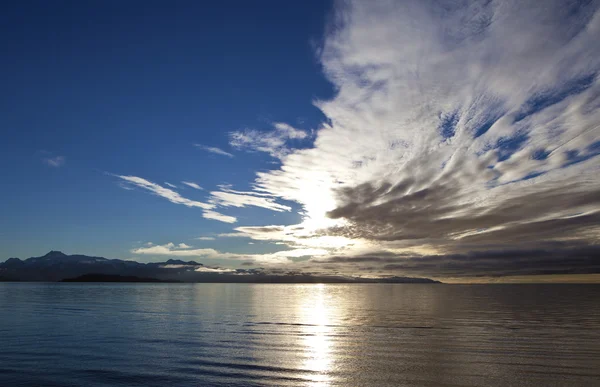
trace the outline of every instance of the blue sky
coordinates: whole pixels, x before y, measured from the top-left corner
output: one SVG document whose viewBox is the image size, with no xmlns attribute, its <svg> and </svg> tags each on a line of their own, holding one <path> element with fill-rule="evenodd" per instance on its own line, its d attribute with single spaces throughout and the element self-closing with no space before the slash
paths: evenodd
<svg viewBox="0 0 600 387">
<path fill-rule="evenodd" d="M 321 40 L 329 4 L 320 1 L 291 4 L 265 1 L 260 8 L 245 2 L 180 2 L 175 8 L 163 2 L 107 2 L 15 3 L 2 11 L 2 45 L 7 59 L 3 66 L 2 130 L 3 136 L 0 166 L 5 186 L 1 196 L 0 255 L 26 257 L 54 249 L 117 257 L 127 256 L 135 241 L 168 242 L 228 231 L 227 225 L 203 220 L 200 213 L 141 193 L 131 193 L 121 189 L 107 173 L 137 175 L 158 182 L 194 181 L 210 190 L 225 182 L 246 190 L 256 170 L 270 168 L 272 160 L 260 154 L 249 154 L 239 159 L 220 156 L 195 148 L 195 143 L 228 149 L 228 132 L 245 128 L 269 129 L 274 121 L 288 122 L 310 131 L 325 117 L 311 103 L 313 99 L 331 96 L 332 87 L 321 74 L 312 43 Z M 297 221 L 298 216 L 251 209 L 239 214 L 240 222 Z M 42 160 L 64 156 L 64 165 L 52 168 Z M 187 187 L 181 191 L 193 198 L 202 198 L 204 194 Z M 234 250 L 239 241 L 227 241 L 227 246 Z"/>
<path fill-rule="evenodd" d="M 0 258 L 37 256 L 53 250 L 143 261 L 185 258 L 222 266 L 256 266 L 303 271 L 393 275 L 461 276 L 595 273 L 600 262 L 578 260 L 584 250 L 597 248 L 600 232 L 600 124 L 600 5 L 598 1 L 480 1 L 471 2 L 400 0 L 396 1 L 282 2 L 119 2 L 115 1 L 13 2 L 0 11 L 0 40 L 3 48 L 0 170 L 4 187 L 0 192 Z"/>
</svg>

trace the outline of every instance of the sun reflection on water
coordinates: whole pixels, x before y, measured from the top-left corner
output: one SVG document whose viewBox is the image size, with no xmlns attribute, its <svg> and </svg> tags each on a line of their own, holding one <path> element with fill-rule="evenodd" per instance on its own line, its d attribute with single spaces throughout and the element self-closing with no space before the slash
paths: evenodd
<svg viewBox="0 0 600 387">
<path fill-rule="evenodd" d="M 307 295 L 303 304 L 301 312 L 303 324 L 304 346 L 305 353 L 303 369 L 313 372 L 309 386 L 329 386 L 332 381 L 330 373 L 333 365 L 333 358 L 332 343 L 330 335 L 332 334 L 331 318 L 334 306 L 328 303 L 328 290 L 326 285 L 321 284 L 317 285 L 311 285 L 307 292 Z"/>
</svg>

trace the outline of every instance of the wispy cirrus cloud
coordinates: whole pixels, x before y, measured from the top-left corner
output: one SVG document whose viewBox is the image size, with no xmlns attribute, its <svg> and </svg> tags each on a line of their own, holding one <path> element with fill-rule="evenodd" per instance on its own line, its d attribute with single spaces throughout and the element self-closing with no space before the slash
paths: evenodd
<svg viewBox="0 0 600 387">
<path fill-rule="evenodd" d="M 212 219 L 227 223 L 233 223 L 237 220 L 236 217 L 224 215 L 214 210 L 215 206 L 214 204 L 206 203 L 189 199 L 182 196 L 177 192 L 173 190 L 139 177 L 133 176 L 129 176 L 115 175 L 119 178 L 133 186 L 147 190 L 156 195 L 164 198 L 175 204 L 180 204 L 189 207 L 194 207 L 203 209 L 203 217 L 207 219 Z"/>
<path fill-rule="evenodd" d="M 226 223 L 234 223 L 237 221 L 237 217 L 225 215 L 215 211 L 206 211 L 202 214 L 204 218 L 209 219 L 220 221 Z"/>
<path fill-rule="evenodd" d="M 214 154 L 225 156 L 232 158 L 234 157 L 234 155 L 221 149 L 217 147 L 212 147 L 200 144 L 194 144 L 194 146 L 198 148 Z"/>
<path fill-rule="evenodd" d="M 52 167 L 57 168 L 64 166 L 66 162 L 66 157 L 62 156 L 49 156 L 51 157 L 46 157 L 41 160 L 47 165 Z"/>
<path fill-rule="evenodd" d="M 286 211 L 290 211 L 291 207 L 277 203 L 275 198 L 269 196 L 269 195 L 252 192 L 247 192 L 237 191 L 225 186 L 221 186 L 221 191 L 212 191 L 211 193 L 210 202 L 223 207 L 242 207 L 251 206 L 260 207 L 279 212 Z"/>
<path fill-rule="evenodd" d="M 215 205 L 192 200 L 183 197 L 177 192 L 168 188 L 163 187 L 158 184 L 149 181 L 140 177 L 117 175 L 117 177 L 135 186 L 149 191 L 156 195 L 164 198 L 175 204 L 180 204 L 189 207 L 197 207 L 207 210 L 214 209 Z"/>
<path fill-rule="evenodd" d="M 169 187 L 177 189 L 178 187 L 175 185 L 168 182 L 164 182 L 165 185 Z"/>
<path fill-rule="evenodd" d="M 290 140 L 304 140 L 310 135 L 305 131 L 297 129 L 286 123 L 273 123 L 274 130 L 268 131 L 260 131 L 253 129 L 248 129 L 241 131 L 235 131 L 230 133 L 230 145 L 236 149 L 252 151 L 258 151 L 267 153 L 276 158 L 280 158 L 286 155 L 290 152 L 290 148 L 289 144 Z"/>
<path fill-rule="evenodd" d="M 196 240 L 207 241 L 212 241 L 216 239 L 213 237 L 206 236 L 203 236 L 195 238 Z"/>
<path fill-rule="evenodd" d="M 182 181 L 181 183 L 189 187 L 193 188 L 197 190 L 203 190 L 203 188 L 199 185 L 197 183 L 186 181 Z"/>
<path fill-rule="evenodd" d="M 250 206 L 259 207 L 279 212 L 286 211 L 290 211 L 291 207 L 277 203 L 272 195 L 258 192 L 246 192 L 233 190 L 229 185 L 219 185 L 220 191 L 211 191 L 208 202 L 202 202 L 185 198 L 181 194 L 174 190 L 149 181 L 140 177 L 115 175 L 124 181 L 121 185 L 122 188 L 130 190 L 134 187 L 142 188 L 168 200 L 176 204 L 180 204 L 190 207 L 197 207 L 203 209 L 203 217 L 207 219 L 212 219 L 227 223 L 233 223 L 237 221 L 237 217 L 222 214 L 214 210 L 219 207 L 238 207 L 238 208 Z M 182 184 L 198 190 L 203 190 L 203 188 L 195 183 L 187 181 L 182 181 Z"/>
</svg>

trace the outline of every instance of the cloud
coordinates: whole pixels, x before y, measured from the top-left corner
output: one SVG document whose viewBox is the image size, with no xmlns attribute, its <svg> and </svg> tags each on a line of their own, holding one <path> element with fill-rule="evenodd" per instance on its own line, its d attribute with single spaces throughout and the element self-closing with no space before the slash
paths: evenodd
<svg viewBox="0 0 600 387">
<path fill-rule="evenodd" d="M 251 193 L 246 193 L 230 190 L 224 190 L 222 191 L 212 191 L 210 202 L 223 207 L 242 207 L 251 206 L 260 207 L 279 212 L 286 211 L 290 211 L 291 207 L 276 203 L 274 198 L 265 197 Z"/>
<path fill-rule="evenodd" d="M 234 223 L 237 221 L 237 217 L 225 215 L 215 211 L 206 211 L 203 213 L 203 217 L 207 219 L 211 219 L 220 221 L 226 223 Z"/>
<path fill-rule="evenodd" d="M 203 190 L 203 188 L 197 184 L 193 182 L 183 181 L 182 182 L 182 183 L 192 188 L 199 190 Z"/>
<path fill-rule="evenodd" d="M 194 146 L 206 151 L 216 154 L 226 156 L 232 158 L 234 157 L 234 155 L 216 147 L 211 147 L 200 144 L 194 144 Z"/>
<path fill-rule="evenodd" d="M 559 244 L 538 249 L 516 250 L 505 249 L 497 250 L 473 251 L 461 254 L 433 255 L 397 254 L 386 252 L 375 252 L 370 254 L 355 256 L 334 256 L 323 259 L 319 258 L 311 261 L 319 264 L 354 266 L 355 270 L 366 272 L 390 272 L 395 274 L 443 277 L 517 276 L 553 274 L 587 274 L 600 273 L 600 246 L 563 246 Z"/>
<path fill-rule="evenodd" d="M 60 167 L 64 166 L 66 162 L 66 158 L 63 156 L 54 156 L 52 157 L 47 157 L 42 159 L 43 162 L 49 166 L 57 168 Z"/>
<path fill-rule="evenodd" d="M 165 185 L 172 188 L 178 188 L 177 186 L 168 182 L 164 182 Z"/>
<path fill-rule="evenodd" d="M 116 175 L 121 179 L 137 187 L 147 190 L 176 204 L 181 204 L 190 207 L 198 207 L 207 210 L 209 210 L 215 207 L 213 204 L 203 203 L 198 201 L 194 201 L 183 197 L 178 193 L 170 189 L 166 188 L 142 178 L 134 176 L 126 176 Z"/>
<path fill-rule="evenodd" d="M 218 236 L 259 240 L 290 248 L 274 254 L 228 254 L 209 249 L 213 257 L 288 264 L 296 257 L 313 257 L 293 265 L 319 270 L 326 266 L 336 270 L 396 272 L 460 276 L 582 272 L 587 274 L 597 269 L 596 246 L 600 244 L 600 70 L 600 4 L 596 1 L 566 3 L 560 0 L 536 1 L 476 1 L 472 2 L 407 0 L 402 2 L 380 1 L 336 1 L 335 16 L 318 54 L 325 76 L 334 85 L 335 97 L 314 102 L 327 118 L 313 135 L 284 123 L 275 123 L 272 130 L 248 129 L 229 133 L 230 145 L 236 149 L 266 153 L 282 162 L 275 168 L 258 172 L 249 192 L 235 191 L 226 185 L 211 193 L 204 216 L 217 207 L 257 206 L 280 212 L 293 209 L 279 201 L 294 202 L 301 207 L 302 223 L 291 225 L 242 226 Z M 178 249 L 166 248 L 169 255 L 200 254 L 202 249 Z"/>
<path fill-rule="evenodd" d="M 142 247 L 131 250 L 132 254 L 145 255 L 164 255 L 184 257 L 206 257 L 210 258 L 218 255 L 219 254 L 216 250 L 208 248 L 209 249 L 193 249 L 188 246 L 182 248 L 181 244 L 177 245 L 171 242 L 164 245 L 155 245 L 147 247 Z"/>
<path fill-rule="evenodd" d="M 192 257 L 212 259 L 221 259 L 250 260 L 264 264 L 277 264 L 290 263 L 292 258 L 312 257 L 325 255 L 328 251 L 321 249 L 294 249 L 279 251 L 274 253 L 262 254 L 244 254 L 220 252 L 211 248 L 198 249 L 182 244 L 168 243 L 164 245 L 156 245 L 132 249 L 131 252 L 138 255 L 153 255 L 183 257 Z"/>
<path fill-rule="evenodd" d="M 255 193 L 298 203 L 302 206 L 303 223 L 289 226 L 240 227 L 224 236 L 283 242 L 291 247 L 325 247 L 332 255 L 362 255 L 365 251 L 416 252 L 416 256 L 449 257 L 482 250 L 497 251 L 508 246 L 524 253 L 538 251 L 539 246 L 554 242 L 564 244 L 565 254 L 576 251 L 568 246 L 595 245 L 600 241 L 600 156 L 600 46 L 595 43 L 600 32 L 600 14 L 598 1 L 569 4 L 556 0 L 540 3 L 535 1 L 435 2 L 424 1 L 376 2 L 349 1 L 336 3 L 335 20 L 320 50 L 320 59 L 327 78 L 333 83 L 337 94 L 330 100 L 314 102 L 328 119 L 317 131 L 312 148 L 289 140 L 309 138 L 305 132 L 281 125 L 270 132 L 251 130 L 230 133 L 230 143 L 234 148 L 265 152 L 282 160 L 280 168 L 258 172 L 253 186 Z M 549 262 L 531 257 L 530 264 L 541 270 Z"/>
<path fill-rule="evenodd" d="M 290 152 L 288 145 L 291 140 L 303 140 L 308 137 L 308 133 L 302 130 L 293 127 L 285 123 L 273 123 L 274 130 L 270 131 L 260 131 L 252 129 L 248 129 L 241 131 L 235 131 L 230 133 L 230 145 L 236 149 L 252 151 L 258 151 L 267 153 L 276 158 L 282 158 Z"/>
<path fill-rule="evenodd" d="M 194 239 L 205 241 L 212 241 L 216 239 L 213 237 L 201 236 L 203 237 L 198 237 Z"/>
<path fill-rule="evenodd" d="M 236 273 L 236 270 L 227 268 L 213 267 L 209 267 L 201 266 L 195 269 L 196 272 L 217 273 Z"/>
<path fill-rule="evenodd" d="M 228 223 L 232 223 L 236 221 L 235 217 L 224 215 L 214 211 L 215 204 L 205 203 L 188 199 L 182 196 L 178 193 L 168 188 L 166 188 L 142 178 L 134 176 L 127 176 L 115 175 L 119 178 L 133 186 L 141 188 L 151 192 L 156 195 L 164 198 L 175 204 L 180 204 L 189 207 L 194 207 L 203 209 L 203 217 L 207 219 L 212 219 Z"/>
</svg>

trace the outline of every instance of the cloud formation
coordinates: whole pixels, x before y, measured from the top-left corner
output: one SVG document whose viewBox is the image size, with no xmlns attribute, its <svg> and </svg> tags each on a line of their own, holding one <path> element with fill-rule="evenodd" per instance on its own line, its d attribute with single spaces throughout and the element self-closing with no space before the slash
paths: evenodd
<svg viewBox="0 0 600 387">
<path fill-rule="evenodd" d="M 600 163 L 600 45 L 596 44 L 600 33 L 599 2 L 529 1 L 442 2 L 418 1 L 337 2 L 334 21 L 319 53 L 323 69 L 338 93 L 331 100 L 315 102 L 329 120 L 317 131 L 312 148 L 295 148 L 283 126 L 271 132 L 245 131 L 230 134 L 232 147 L 265 152 L 282 160 L 281 168 L 257 173 L 255 192 L 299 203 L 303 208 L 304 222 L 299 225 L 237 228 L 231 235 L 282 242 L 292 246 L 312 246 L 320 240 L 333 257 L 362 256 L 368 252 L 399 254 L 408 251 L 416 257 L 456 257 L 475 252 L 514 250 L 534 252 L 551 243 L 561 243 L 565 252 L 575 252 L 569 246 L 596 246 L 600 236 Z M 530 263 L 541 270 L 547 262 L 532 255 Z M 576 266 L 576 258 L 563 255 L 563 262 Z M 469 272 L 467 263 L 460 269 Z"/>
<path fill-rule="evenodd" d="M 337 92 L 332 99 L 314 101 L 327 119 L 313 134 L 280 122 L 267 131 L 248 129 L 229 133 L 230 146 L 239 150 L 265 153 L 279 160 L 279 167 L 257 173 L 250 192 L 236 191 L 227 185 L 211 192 L 206 203 L 189 200 L 170 190 L 134 176 L 119 177 L 178 204 L 203 208 L 204 217 L 233 223 L 237 219 L 215 212 L 215 208 L 253 206 L 281 212 L 293 210 L 279 201 L 296 202 L 301 208 L 302 223 L 293 225 L 242 226 L 218 236 L 264 241 L 288 248 L 273 254 L 229 254 L 210 249 L 181 248 L 172 244 L 135 249 L 133 253 L 230 259 L 290 265 L 304 269 L 446 276 L 466 276 L 559 273 L 598 273 L 597 247 L 600 243 L 600 61 L 600 2 L 533 1 L 376 0 L 336 2 L 334 16 L 318 54 L 324 73 Z M 195 144 L 203 150 L 232 157 L 228 152 Z"/>
<path fill-rule="evenodd" d="M 225 156 L 232 158 L 234 157 L 234 155 L 219 148 L 215 147 L 206 146 L 201 144 L 194 144 L 194 146 L 198 148 L 214 154 Z"/>
<path fill-rule="evenodd" d="M 188 199 L 182 196 L 177 192 L 142 178 L 134 176 L 127 176 L 117 175 L 115 176 L 123 180 L 132 186 L 144 189 L 156 195 L 164 198 L 173 203 L 184 205 L 188 207 L 199 208 L 203 209 L 203 217 L 207 219 L 212 219 L 227 223 L 233 223 L 237 220 L 235 217 L 224 215 L 215 211 L 214 212 L 215 204 L 205 203 Z"/>
<path fill-rule="evenodd" d="M 276 158 L 282 158 L 290 152 L 290 143 L 294 140 L 303 140 L 308 137 L 308 133 L 302 130 L 297 129 L 286 123 L 273 123 L 274 130 L 268 131 L 260 131 L 253 129 L 248 129 L 241 131 L 235 131 L 230 133 L 230 145 L 235 148 L 241 150 L 265 152 Z"/>
<path fill-rule="evenodd" d="M 137 248 L 130 251 L 134 254 L 141 255 L 170 256 L 179 257 L 192 257 L 214 259 L 253 260 L 251 261 L 267 265 L 291 263 L 290 258 L 313 257 L 317 257 L 327 254 L 327 251 L 322 249 L 289 249 L 267 254 L 244 254 L 220 252 L 211 248 L 205 248 L 199 249 L 183 244 L 176 245 L 170 242 L 164 245 L 155 245 Z"/>
<path fill-rule="evenodd" d="M 192 182 L 184 181 L 182 181 L 182 185 L 183 184 L 189 187 L 193 188 L 197 190 L 203 190 L 203 188 L 196 183 Z"/>
<path fill-rule="evenodd" d="M 198 237 L 194 239 L 205 241 L 212 241 L 216 239 L 214 237 L 200 236 L 202 237 Z"/>
<path fill-rule="evenodd" d="M 245 192 L 233 190 L 228 186 L 220 186 L 221 191 L 212 191 L 211 194 L 210 202 L 223 207 L 242 207 L 251 206 L 260 207 L 279 212 L 286 211 L 290 211 L 291 207 L 276 203 L 274 198 L 269 195 L 251 192 Z"/>
<path fill-rule="evenodd" d="M 432 255 L 396 254 L 387 252 L 373 253 L 355 256 L 334 256 L 324 260 L 318 258 L 311 261 L 316 264 L 339 265 L 343 267 L 351 266 L 355 272 L 370 273 L 394 273 L 398 272 L 420 276 L 453 277 L 480 277 L 523 276 L 557 274 L 591 274 L 600 273 L 600 246 L 595 245 L 587 246 L 561 247 L 559 243 L 542 249 L 512 250 L 496 250 L 476 251 L 459 254 Z"/>
</svg>

